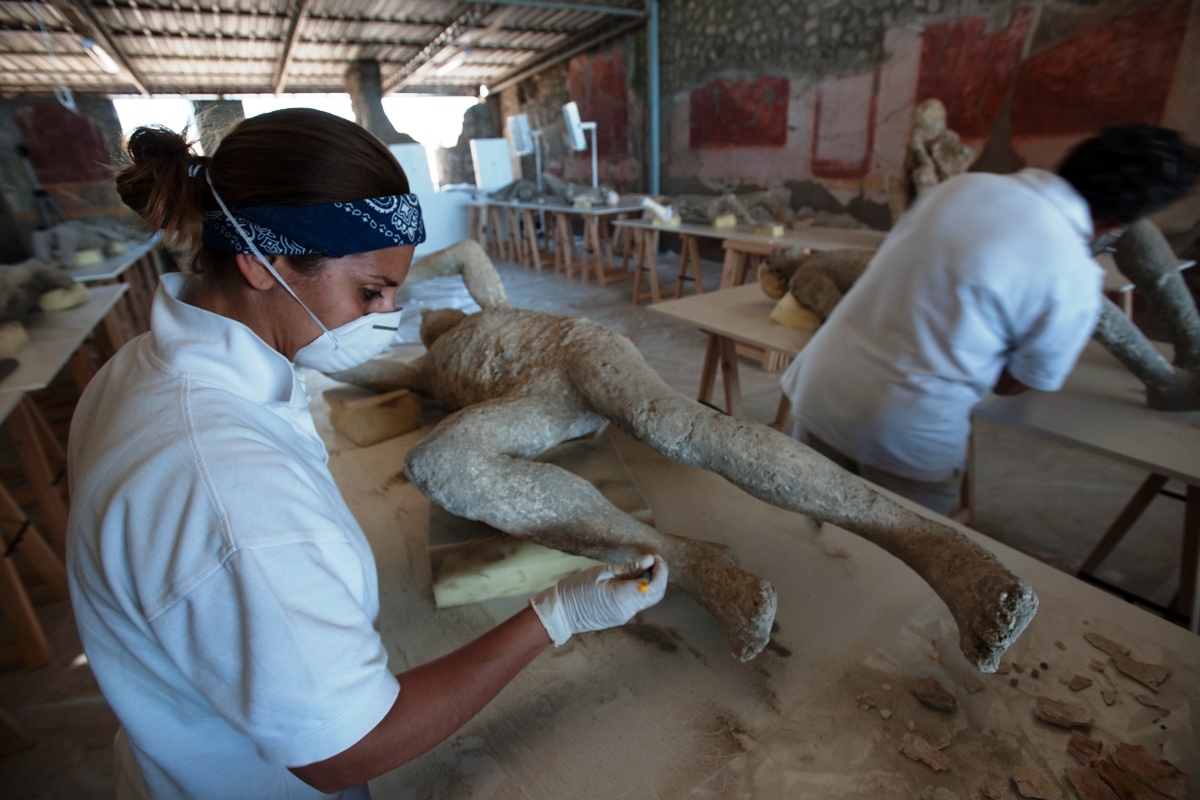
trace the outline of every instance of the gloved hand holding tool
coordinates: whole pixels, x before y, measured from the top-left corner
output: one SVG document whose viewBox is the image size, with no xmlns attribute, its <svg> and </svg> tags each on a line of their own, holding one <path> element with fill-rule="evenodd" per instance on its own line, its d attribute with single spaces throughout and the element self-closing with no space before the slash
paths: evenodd
<svg viewBox="0 0 1200 800">
<path fill-rule="evenodd" d="M 664 596 L 668 578 L 667 564 L 660 556 L 644 555 L 633 561 L 614 565 L 599 565 L 564 578 L 531 599 L 530 604 L 557 647 L 563 645 L 572 634 L 600 630 L 625 624 L 637 613 L 658 603 Z"/>
</svg>

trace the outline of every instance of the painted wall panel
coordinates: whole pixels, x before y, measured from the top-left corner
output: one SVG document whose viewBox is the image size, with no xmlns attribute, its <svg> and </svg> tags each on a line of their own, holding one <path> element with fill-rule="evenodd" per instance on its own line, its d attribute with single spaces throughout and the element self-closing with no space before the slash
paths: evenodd
<svg viewBox="0 0 1200 800">
<path fill-rule="evenodd" d="M 1066 135 L 1091 132 L 1107 125 L 1140 122 L 1155 124 L 1162 123 L 1188 21 L 1189 2 L 1155 2 L 1143 4 L 1137 10 L 1095 22 L 1056 46 L 1029 58 L 1020 69 L 1012 111 L 1013 135 Z"/>
<path fill-rule="evenodd" d="M 964 16 L 927 27 L 923 36 L 920 78 L 917 89 L 917 102 L 931 98 L 938 98 L 947 106 L 949 127 L 965 138 L 987 137 L 1016 75 L 1025 41 L 1029 33 L 1032 11 L 1027 5 L 1013 9 L 1008 25 L 995 34 L 988 33 L 988 19 L 981 16 Z"/>
<path fill-rule="evenodd" d="M 763 75 L 752 81 L 740 79 L 717 78 L 690 92 L 689 146 L 693 148 L 764 147 L 781 147 L 786 144 L 789 83 L 786 77 Z"/>
</svg>

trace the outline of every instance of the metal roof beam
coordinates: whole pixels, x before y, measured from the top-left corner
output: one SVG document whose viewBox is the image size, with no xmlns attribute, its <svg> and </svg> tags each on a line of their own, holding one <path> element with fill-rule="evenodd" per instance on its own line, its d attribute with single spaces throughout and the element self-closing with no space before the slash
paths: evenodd
<svg viewBox="0 0 1200 800">
<path fill-rule="evenodd" d="M 642 18 L 646 16 L 643 10 L 621 7 L 569 2 L 562 0 L 464 0 L 464 2 L 475 3 L 489 3 L 497 5 L 526 6 L 526 7 L 585 12 Z"/>
<path fill-rule="evenodd" d="M 78 32 L 90 31 L 92 39 L 98 42 L 126 72 L 139 93 L 146 96 L 150 95 L 145 81 L 116 42 L 115 38 L 104 23 L 94 12 L 85 0 L 51 0 L 52 4 Z"/>
<path fill-rule="evenodd" d="M 404 64 L 382 84 L 382 94 L 387 95 L 405 82 L 419 69 L 430 61 L 439 53 L 451 45 L 463 33 L 479 24 L 495 7 L 490 3 L 471 3 L 467 9 L 460 14 L 412 58 Z"/>
<path fill-rule="evenodd" d="M 296 0 L 294 15 L 290 15 L 289 28 L 282 55 L 276 68 L 272 83 L 275 94 L 282 94 L 285 83 L 287 70 L 292 59 L 302 21 L 307 13 L 311 0 Z"/>
<path fill-rule="evenodd" d="M 610 40 L 640 27 L 645 23 L 641 18 L 614 27 L 609 23 L 605 23 L 591 30 L 604 29 L 603 33 L 576 44 L 578 39 L 568 43 L 564 48 L 534 65 L 520 68 L 504 76 L 493 85 L 489 85 L 489 92 L 494 93 L 502 91 L 520 82 L 528 79 L 560 63 Z"/>
</svg>

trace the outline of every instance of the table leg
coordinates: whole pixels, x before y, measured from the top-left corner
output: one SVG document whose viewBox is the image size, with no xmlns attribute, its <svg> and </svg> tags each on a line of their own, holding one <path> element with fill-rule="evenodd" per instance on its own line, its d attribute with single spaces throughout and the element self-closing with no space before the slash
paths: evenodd
<svg viewBox="0 0 1200 800">
<path fill-rule="evenodd" d="M 975 435 L 974 421 L 972 420 L 968 441 L 968 449 L 967 460 L 960 486 L 958 505 L 947 516 L 951 519 L 969 527 L 973 527 L 975 508 L 975 484 L 976 462 Z"/>
<path fill-rule="evenodd" d="M 69 357 L 68 366 L 78 390 L 81 395 L 97 372 L 95 365 L 90 355 L 86 351 L 87 343 L 85 342 Z"/>
<path fill-rule="evenodd" d="M 727 249 L 723 265 L 721 277 L 719 285 L 721 289 L 730 288 L 735 286 L 735 277 L 739 271 L 743 255 L 741 252 L 735 249 Z"/>
<path fill-rule="evenodd" d="M 527 209 L 521 209 L 520 214 L 521 220 L 524 226 L 524 233 L 527 240 L 527 245 L 531 263 L 536 271 L 541 271 L 542 267 L 540 257 L 540 250 L 537 233 L 537 229 L 534 223 L 533 214 L 531 210 Z"/>
<path fill-rule="evenodd" d="M 779 431 L 787 433 L 784 428 L 790 416 L 791 408 L 791 404 L 789 399 L 785 393 L 781 393 L 781 397 L 774 420 L 770 423 L 769 427 Z"/>
<path fill-rule="evenodd" d="M 564 244 L 564 257 L 566 273 L 567 277 L 573 277 L 575 273 L 575 267 L 576 255 L 574 235 L 570 215 L 561 212 L 558 216 L 561 227 Z M 582 255 L 581 257 L 580 271 L 582 272 Z"/>
<path fill-rule="evenodd" d="M 1188 617 L 1190 630 L 1200 634 L 1200 595 L 1197 591 L 1197 575 L 1200 570 L 1200 487 L 1189 485 L 1186 489 L 1186 499 L 1184 529 L 1181 560 L 1180 586 L 1175 610 Z"/>
<path fill-rule="evenodd" d="M 721 341 L 721 365 L 726 404 L 726 413 L 735 418 L 742 419 L 742 406 L 740 392 L 740 384 L 736 348 L 736 341 L 728 337 L 719 337 Z"/>
<path fill-rule="evenodd" d="M 708 333 L 708 340 L 701 378 L 698 401 L 711 406 L 715 383 L 716 374 L 721 355 L 720 337 L 715 334 Z"/>
<path fill-rule="evenodd" d="M 53 656 L 47 639 L 10 557 L 2 557 L 0 561 L 0 611 L 6 622 L 19 653 L 27 669 L 34 669 L 44 666 L 52 661 Z"/>
<path fill-rule="evenodd" d="M 680 261 L 676 283 L 675 298 L 683 297 L 685 277 L 690 266 L 692 274 L 693 286 L 693 294 L 703 293 L 698 242 L 698 237 L 692 235 L 682 234 L 681 239 L 681 246 Z"/>
<path fill-rule="evenodd" d="M 1167 476 L 1151 472 L 1097 544 L 1077 569 L 1076 575 L 1090 574 L 1103 562 L 1158 494 L 1168 481 Z"/>
<path fill-rule="evenodd" d="M 501 209 L 493 206 L 490 210 L 490 215 L 492 222 L 492 236 L 496 246 L 496 250 L 502 260 L 510 260 L 509 249 L 509 245 L 502 221 Z"/>
<path fill-rule="evenodd" d="M 606 279 L 599 233 L 599 224 L 598 217 L 594 215 L 586 215 L 583 219 L 585 233 L 584 238 L 583 266 L 582 271 L 582 280 L 586 285 L 589 263 L 594 271 L 597 284 L 602 288 L 606 288 Z M 590 259 L 588 253 L 590 248 L 591 254 Z"/>
<path fill-rule="evenodd" d="M 519 216 L 517 209 L 513 208 L 507 209 L 508 235 L 514 254 L 514 260 L 522 266 L 527 267 L 529 266 L 524 239 L 522 235 Z"/>
<path fill-rule="evenodd" d="M 111 354 L 115 354 L 128 340 L 127 331 L 115 308 L 101 320 L 99 330 Z"/>
<path fill-rule="evenodd" d="M 65 558 L 65 541 L 67 522 L 67 510 L 57 487 L 34 419 L 35 415 L 41 416 L 27 395 L 15 407 L 8 420 L 9 431 L 23 468 L 42 514 L 44 525 L 60 558 Z"/>
<path fill-rule="evenodd" d="M 0 543 L 6 559 L 14 552 L 20 552 L 32 568 L 56 596 L 63 600 L 69 600 L 68 581 L 63 563 L 2 484 L 0 487 L 0 518 L 10 526 L 16 526 L 16 532 L 10 533 L 6 530 L 0 534 Z"/>
<path fill-rule="evenodd" d="M 657 303 L 661 301 L 661 290 L 657 266 L 657 255 L 659 244 L 659 234 L 658 230 L 648 231 L 642 247 L 647 251 L 647 267 L 651 290 L 651 303 Z"/>
<path fill-rule="evenodd" d="M 644 273 L 649 283 L 650 289 L 650 298 L 652 303 L 657 303 L 661 301 L 661 293 L 657 270 L 658 230 L 637 231 L 629 228 L 631 235 L 638 236 L 638 250 L 634 275 L 633 305 L 639 305 L 644 295 L 641 287 Z"/>
</svg>

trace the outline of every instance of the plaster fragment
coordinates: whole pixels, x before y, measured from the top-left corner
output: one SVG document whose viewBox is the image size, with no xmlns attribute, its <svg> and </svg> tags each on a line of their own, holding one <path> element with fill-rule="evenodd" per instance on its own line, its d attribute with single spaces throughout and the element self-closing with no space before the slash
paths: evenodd
<svg viewBox="0 0 1200 800">
<path fill-rule="evenodd" d="M 1040 696 L 1035 699 L 1034 715 L 1051 724 L 1066 728 L 1077 727 L 1087 727 L 1092 724 L 1093 719 L 1082 706 L 1074 703 L 1054 700 Z"/>
</svg>

